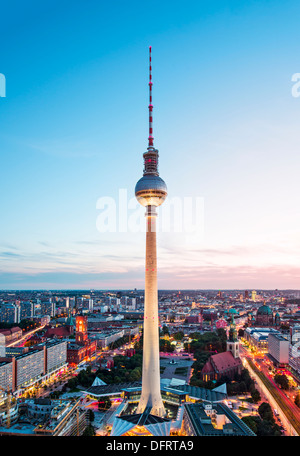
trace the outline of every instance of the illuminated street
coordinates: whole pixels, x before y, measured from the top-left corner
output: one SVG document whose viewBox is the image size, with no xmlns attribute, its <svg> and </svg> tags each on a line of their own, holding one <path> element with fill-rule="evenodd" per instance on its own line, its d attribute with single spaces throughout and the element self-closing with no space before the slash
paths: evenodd
<svg viewBox="0 0 300 456">
<path fill-rule="evenodd" d="M 300 422 L 300 410 L 290 398 L 293 398 L 295 393 L 283 391 L 278 386 L 274 381 L 269 369 L 270 365 L 270 361 L 264 357 L 263 353 L 255 354 L 244 345 L 241 344 L 241 348 L 240 355 L 242 359 L 247 360 L 252 360 L 259 370 L 272 384 L 280 396 L 283 401 L 286 405 L 292 412 L 295 418 Z M 277 404 L 276 400 L 272 397 L 270 392 L 267 392 L 263 383 L 256 375 L 255 379 L 262 395 L 263 391 L 267 397 L 268 401 L 274 410 L 278 411 L 279 417 L 276 418 L 279 425 L 281 426 L 284 422 L 283 429 L 285 435 L 292 435 L 291 428 L 291 424 L 287 418 L 281 410 L 279 404 Z"/>
</svg>

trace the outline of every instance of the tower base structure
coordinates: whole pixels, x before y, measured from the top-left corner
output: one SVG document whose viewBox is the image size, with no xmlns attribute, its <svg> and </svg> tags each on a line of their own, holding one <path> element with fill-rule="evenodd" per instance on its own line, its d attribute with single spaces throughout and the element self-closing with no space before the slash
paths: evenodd
<svg viewBox="0 0 300 456">
<path fill-rule="evenodd" d="M 143 345 L 143 356 L 142 389 L 141 396 L 137 410 L 137 414 L 141 414 L 146 410 L 150 410 L 151 414 L 160 417 L 165 416 L 165 408 L 161 397 L 160 384 L 159 340 L 158 300 L 157 281 L 156 224 L 157 213 L 154 206 L 147 206 L 145 215 L 147 227 L 146 236 L 145 284 L 144 324 Z"/>
<path fill-rule="evenodd" d="M 132 435 L 139 436 L 145 435 L 162 436 L 170 436 L 171 421 L 154 415 L 150 414 L 151 407 L 147 407 L 142 414 L 137 413 L 133 415 L 127 415 L 115 418 L 110 436 Z"/>
</svg>

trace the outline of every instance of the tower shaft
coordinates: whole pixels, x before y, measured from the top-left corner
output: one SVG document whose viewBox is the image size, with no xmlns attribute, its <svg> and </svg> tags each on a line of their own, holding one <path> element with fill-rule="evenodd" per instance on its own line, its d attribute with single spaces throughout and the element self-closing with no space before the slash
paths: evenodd
<svg viewBox="0 0 300 456">
<path fill-rule="evenodd" d="M 145 283 L 144 316 L 143 354 L 142 389 L 141 396 L 138 407 L 137 413 L 142 413 L 147 406 L 151 406 L 151 413 L 158 416 L 164 416 L 165 410 L 161 397 L 160 384 L 159 340 L 158 298 L 157 279 L 157 259 L 156 236 L 156 219 L 157 215 L 154 206 L 147 206 L 146 219 L 147 228 L 146 235 Z"/>
</svg>

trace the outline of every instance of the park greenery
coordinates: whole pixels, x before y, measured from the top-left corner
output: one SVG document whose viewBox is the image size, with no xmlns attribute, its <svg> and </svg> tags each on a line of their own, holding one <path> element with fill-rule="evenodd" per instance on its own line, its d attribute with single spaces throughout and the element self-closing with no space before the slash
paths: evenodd
<svg viewBox="0 0 300 456">
<path fill-rule="evenodd" d="M 99 378 L 107 384 L 114 384 L 119 383 L 140 381 L 142 374 L 142 355 L 136 354 L 131 357 L 128 357 L 119 355 L 114 357 L 114 367 L 110 369 L 99 368 L 96 372 L 92 372 L 90 367 L 80 371 L 76 377 L 73 377 L 67 382 L 66 387 L 72 390 L 76 389 L 79 385 L 87 388 L 91 386 L 96 377 Z"/>
<path fill-rule="evenodd" d="M 177 332 L 172 335 L 174 340 L 179 341 L 181 341 L 184 337 L 184 333 L 183 331 L 179 331 Z"/>
<path fill-rule="evenodd" d="M 227 386 L 227 392 L 229 396 L 240 394 L 250 393 L 251 397 L 248 401 L 255 403 L 259 402 L 261 398 L 259 392 L 255 387 L 255 381 L 251 378 L 247 369 L 242 370 L 241 374 L 235 374 L 234 378 L 232 379 L 226 376 L 221 377 L 218 381 L 210 381 L 206 382 L 201 379 L 201 371 L 211 355 L 226 351 L 226 345 L 227 337 L 226 332 L 223 328 L 219 328 L 216 332 L 208 332 L 201 334 L 197 332 L 190 334 L 191 341 L 185 348 L 193 352 L 195 360 L 192 367 L 193 369 L 193 373 L 190 381 L 190 385 L 212 389 L 225 383 Z"/>
<path fill-rule="evenodd" d="M 249 428 L 258 436 L 281 436 L 282 434 L 280 428 L 276 423 L 271 407 L 269 403 L 263 402 L 258 408 L 259 415 L 251 416 L 253 415 L 244 416 L 242 419 Z"/>
<path fill-rule="evenodd" d="M 159 348 L 160 352 L 166 352 L 173 353 L 175 349 L 175 345 L 171 343 L 168 337 L 170 336 L 168 328 L 164 325 L 160 331 Z M 142 354 L 143 348 L 143 333 L 137 342 L 136 341 L 134 347 L 137 354 Z"/>
<path fill-rule="evenodd" d="M 209 331 L 202 334 L 198 332 L 192 333 L 190 334 L 191 342 L 184 343 L 185 350 L 195 354 L 196 359 L 199 354 L 204 352 L 208 353 L 213 354 L 226 351 L 226 344 L 227 338 L 226 331 L 222 328 L 220 328 L 215 331 Z"/>
</svg>

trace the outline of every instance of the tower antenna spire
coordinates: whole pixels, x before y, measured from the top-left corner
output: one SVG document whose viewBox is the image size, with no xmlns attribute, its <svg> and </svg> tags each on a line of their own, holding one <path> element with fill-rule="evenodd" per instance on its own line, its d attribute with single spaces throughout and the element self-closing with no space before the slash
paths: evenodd
<svg viewBox="0 0 300 456">
<path fill-rule="evenodd" d="M 153 134 L 153 115 L 152 94 L 152 84 L 153 86 L 152 79 L 152 65 L 151 46 L 149 46 L 149 131 L 148 144 L 148 148 L 153 148 L 153 139 L 154 141 Z"/>
</svg>

